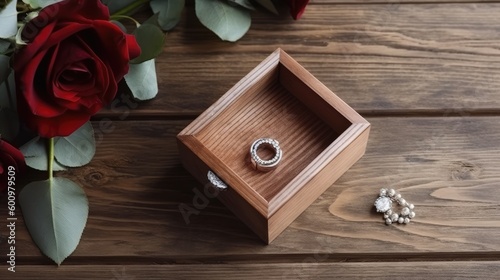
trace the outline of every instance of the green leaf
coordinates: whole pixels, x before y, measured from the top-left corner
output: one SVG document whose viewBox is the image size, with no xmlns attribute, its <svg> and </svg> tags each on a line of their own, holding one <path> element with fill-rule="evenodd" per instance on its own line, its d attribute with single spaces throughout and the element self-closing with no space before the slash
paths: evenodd
<svg viewBox="0 0 500 280">
<path fill-rule="evenodd" d="M 16 92 L 15 85 L 14 72 L 10 72 L 10 73 L 5 79 L 3 82 L 0 82 L 0 108 L 9 108 L 13 110 L 16 110 L 17 106 L 16 99 Z"/>
<path fill-rule="evenodd" d="M 141 50 L 140 56 L 130 61 L 130 63 L 135 64 L 141 63 L 148 60 L 152 59 L 159 55 L 162 51 L 165 43 L 165 35 L 159 27 L 152 24 L 143 24 L 137 28 L 134 32 L 137 41 L 140 46 Z"/>
<path fill-rule="evenodd" d="M 15 86 L 14 75 L 12 70 L 10 66 L 10 59 L 8 56 L 0 54 L 0 107 L 13 107 L 10 105 L 15 105 L 7 101 L 15 95 Z M 11 93 L 9 96 L 9 92 Z"/>
<path fill-rule="evenodd" d="M 8 141 L 13 142 L 18 134 L 20 126 L 18 118 L 17 113 L 15 110 L 8 108 L 1 108 L 0 111 L 0 119 L 3 120 L 9 120 L 0 122 L 0 135 L 2 139 L 6 139 Z"/>
<path fill-rule="evenodd" d="M 255 1 L 263 7 L 269 11 L 277 15 L 279 14 L 279 13 L 274 4 L 272 1 L 273 0 L 253 0 Z"/>
<path fill-rule="evenodd" d="M 22 1 L 34 8 L 43 8 L 50 5 L 63 1 L 64 0 L 24 0 Z"/>
<path fill-rule="evenodd" d="M 158 22 L 160 26 L 163 30 L 169 30 L 173 28 L 177 25 L 181 18 L 182 12 L 184 8 L 185 4 L 185 0 L 151 0 L 150 5 L 154 13 L 158 13 L 159 14 L 158 18 Z"/>
<path fill-rule="evenodd" d="M 5 40 L 4 40 L 0 38 L 0 55 L 4 54 L 9 48 L 10 48 L 11 44 L 9 41 Z"/>
<path fill-rule="evenodd" d="M 223 40 L 234 42 L 240 39 L 249 29 L 251 22 L 250 12 L 243 8 L 237 6 L 233 6 L 225 2 L 217 0 L 195 0 L 195 6 L 196 14 L 201 23 L 216 34 Z"/>
<path fill-rule="evenodd" d="M 7 5 L 13 1 L 14 0 L 0 0 L 0 11 L 4 9 Z"/>
<path fill-rule="evenodd" d="M 0 10 L 0 21 L 2 26 L 0 29 L 0 38 L 9 38 L 15 36 L 17 32 L 17 12 L 16 7 L 17 1 L 10 1 L 4 9 Z"/>
<path fill-rule="evenodd" d="M 39 137 L 35 137 L 35 138 L 31 140 L 22 146 L 20 150 L 25 157 L 26 164 L 30 167 L 37 170 L 44 171 L 48 171 L 48 151 L 46 143 L 43 139 Z M 62 171 L 67 169 L 56 161 L 54 161 L 53 166 L 53 171 Z"/>
<path fill-rule="evenodd" d="M 8 56 L 1 54 L 0 55 L 0 82 L 1 82 L 5 81 L 8 76 L 9 76 L 11 72 L 10 63 L 9 64 L 10 59 Z"/>
<path fill-rule="evenodd" d="M 54 153 L 56 161 L 61 164 L 68 167 L 79 167 L 88 164 L 95 155 L 96 147 L 93 128 L 90 122 L 87 122 L 77 130 L 67 137 L 60 137 L 55 144 L 54 149 Z"/>
<path fill-rule="evenodd" d="M 87 198 L 82 188 L 74 182 L 66 178 L 58 177 L 51 180 L 33 182 L 24 187 L 19 195 L 19 200 L 25 223 L 30 233 L 33 240 L 44 254 L 60 265 L 77 247 L 86 224 L 89 210 Z"/>
<path fill-rule="evenodd" d="M 153 98 L 157 95 L 158 91 L 157 74 L 156 76 L 155 60 L 151 59 L 140 64 L 131 64 L 128 74 L 124 78 L 134 97 L 139 100 L 148 100 Z"/>
<path fill-rule="evenodd" d="M 149 24 L 154 25 L 160 28 L 162 27 L 159 24 L 159 15 L 160 14 L 156 13 L 151 16 L 145 21 L 141 24 Z"/>
<path fill-rule="evenodd" d="M 253 11 L 255 8 L 252 4 L 250 0 L 228 0 L 229 4 L 238 5 L 242 7 Z"/>
<path fill-rule="evenodd" d="M 16 109 L 16 103 L 15 84 L 14 73 L 10 67 L 9 62 L 9 57 L 4 55 L 0 55 L 0 119 L 2 120 L 0 123 L 0 137 L 8 140 L 9 141 L 13 141 L 16 137 L 19 131 L 20 126 Z"/>
<path fill-rule="evenodd" d="M 18 30 L 18 31 L 15 37 L 15 41 L 17 45 L 27 45 L 27 44 L 22 38 L 22 32 L 24 28 L 27 25 L 23 24 L 22 24 Z"/>
</svg>

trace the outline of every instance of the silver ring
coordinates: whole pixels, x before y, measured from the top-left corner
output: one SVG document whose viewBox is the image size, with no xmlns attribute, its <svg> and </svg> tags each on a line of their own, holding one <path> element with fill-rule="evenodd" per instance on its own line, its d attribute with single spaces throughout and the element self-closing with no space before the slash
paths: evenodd
<svg viewBox="0 0 500 280">
<path fill-rule="evenodd" d="M 209 170 L 207 174 L 207 177 L 209 181 L 212 185 L 215 188 L 219 191 L 224 191 L 228 189 L 228 187 L 215 173 L 210 170 Z"/>
<path fill-rule="evenodd" d="M 260 171 L 267 172 L 274 170 L 282 159 L 282 151 L 277 140 L 270 138 L 259 138 L 251 144 L 250 151 L 251 161 L 254 168 Z M 271 159 L 267 160 L 260 158 L 257 152 L 260 147 L 267 147 L 273 151 L 274 155 Z"/>
<path fill-rule="evenodd" d="M 414 210 L 415 206 L 407 201 L 398 193 L 393 189 L 382 188 L 379 193 L 379 197 L 375 201 L 374 205 L 378 213 L 379 212 L 384 213 L 384 219 L 387 225 L 395 223 L 404 224 L 408 224 L 416 215 Z M 402 208 L 401 212 L 399 214 L 392 210 L 392 206 L 393 202 L 397 202 Z"/>
</svg>

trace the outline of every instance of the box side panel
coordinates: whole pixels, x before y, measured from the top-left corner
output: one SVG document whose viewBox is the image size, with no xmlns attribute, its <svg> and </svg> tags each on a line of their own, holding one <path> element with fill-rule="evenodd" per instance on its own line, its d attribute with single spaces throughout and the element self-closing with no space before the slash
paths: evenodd
<svg viewBox="0 0 500 280">
<path fill-rule="evenodd" d="M 230 187 L 225 191 L 221 191 L 217 197 L 225 206 L 229 208 L 232 212 L 261 238 L 264 242 L 269 243 L 269 234 L 268 219 L 262 215 L 255 209 L 242 197 Z"/>
<path fill-rule="evenodd" d="M 366 123 L 368 122 L 346 103 L 341 99 L 296 61 L 283 51 L 281 51 L 279 68 L 280 74 L 280 83 L 312 110 L 321 118 L 340 134 L 353 123 Z"/>
<path fill-rule="evenodd" d="M 280 69 L 280 81 L 283 86 L 288 89 L 290 93 L 291 93 L 304 104 L 313 112 L 339 134 L 343 133 L 352 123 L 339 112 L 323 99 L 320 95 L 307 85 L 298 77 L 287 68 L 282 66 Z"/>
<path fill-rule="evenodd" d="M 236 84 L 223 95 L 197 118 L 186 127 L 180 134 L 183 135 L 195 135 L 199 130 L 204 128 L 216 119 L 220 113 L 224 112 L 228 108 L 244 94 L 248 89 L 261 82 L 262 77 L 269 75 L 269 73 L 273 73 L 278 71 L 280 49 L 275 51 L 252 70 Z"/>
<path fill-rule="evenodd" d="M 369 133 L 369 126 L 366 126 L 366 129 L 355 139 L 336 157 L 324 168 L 315 176 L 309 181 L 291 198 L 269 218 L 269 242 L 271 242 L 312 203 L 356 162 L 362 157 L 365 152 Z"/>
<path fill-rule="evenodd" d="M 268 220 L 263 216 L 249 203 L 233 189 L 230 187 L 225 191 L 214 192 L 214 195 L 241 220 L 265 242 L 269 243 L 268 224 Z M 208 165 L 199 158 L 183 141 L 185 141 L 187 137 L 178 137 L 177 140 L 181 161 L 183 166 L 187 170 L 201 183 L 200 187 L 208 187 L 213 188 L 207 177 L 207 174 L 210 169 Z"/>
</svg>

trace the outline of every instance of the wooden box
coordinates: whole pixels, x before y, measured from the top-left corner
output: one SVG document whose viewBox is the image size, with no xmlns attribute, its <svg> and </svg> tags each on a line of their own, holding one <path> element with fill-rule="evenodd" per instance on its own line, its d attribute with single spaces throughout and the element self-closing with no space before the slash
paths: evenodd
<svg viewBox="0 0 500 280">
<path fill-rule="evenodd" d="M 226 191 L 217 192 L 217 197 L 258 235 L 265 242 L 270 243 L 320 195 L 329 187 L 364 154 L 369 134 L 370 124 L 337 96 L 282 50 L 278 49 L 261 63 L 181 132 L 177 136 L 181 160 L 185 168 L 205 186 L 211 185 L 207 177 L 208 171 L 212 171 L 229 186 Z M 249 149 L 254 140 L 264 137 L 270 137 L 279 141 L 283 154 L 282 160 L 276 169 L 267 173 L 255 170 L 249 161 Z"/>
</svg>

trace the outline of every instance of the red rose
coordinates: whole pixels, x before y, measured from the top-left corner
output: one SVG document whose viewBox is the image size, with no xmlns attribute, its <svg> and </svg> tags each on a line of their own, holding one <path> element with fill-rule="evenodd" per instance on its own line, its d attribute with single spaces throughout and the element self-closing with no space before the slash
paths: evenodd
<svg viewBox="0 0 500 280">
<path fill-rule="evenodd" d="M 109 9 L 98 0 L 67 0 L 46 7 L 40 11 L 39 15 L 28 23 L 23 30 L 22 37 L 28 44 L 19 50 L 13 59 L 18 97 L 18 111 L 24 122 L 42 137 L 67 136 L 84 124 L 93 115 L 103 107 L 111 103 L 117 93 L 117 84 L 129 70 L 129 60 L 140 55 L 140 48 L 134 36 L 125 34 L 119 27 L 109 21 Z"/>
<path fill-rule="evenodd" d="M 309 2 L 309 0 L 288 0 L 288 4 L 290 8 L 290 12 L 292 16 L 295 20 L 300 19 L 300 18 L 304 12 L 306 7 Z"/>
<path fill-rule="evenodd" d="M 15 184 L 15 180 L 19 178 L 19 174 L 25 171 L 26 166 L 24 157 L 22 153 L 17 149 L 5 141 L 0 138 L 0 192 L 4 191 L 8 186 L 9 181 L 13 181 Z"/>
</svg>

